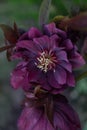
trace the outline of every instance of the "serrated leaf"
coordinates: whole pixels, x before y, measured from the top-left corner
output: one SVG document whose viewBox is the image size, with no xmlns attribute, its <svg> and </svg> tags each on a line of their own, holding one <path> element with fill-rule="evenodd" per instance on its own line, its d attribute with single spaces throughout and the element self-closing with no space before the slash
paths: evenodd
<svg viewBox="0 0 87 130">
<path fill-rule="evenodd" d="M 13 25 L 14 29 L 14 30 L 18 38 L 20 35 L 19 30 L 16 23 L 14 21 L 14 27 Z"/>
<path fill-rule="evenodd" d="M 43 1 L 40 8 L 39 19 L 39 23 L 41 26 L 45 24 L 46 24 L 47 20 L 48 20 L 50 8 L 51 2 L 53 0 L 43 0 Z"/>
<path fill-rule="evenodd" d="M 0 24 L 0 28 L 3 30 L 4 34 L 6 40 L 9 41 L 10 44 L 15 44 L 17 41 L 18 37 L 14 30 L 15 29 L 13 29 L 9 26 L 4 24 Z"/>
<path fill-rule="evenodd" d="M 85 13 L 80 13 L 80 14 L 72 18 L 62 21 L 59 26 L 62 28 L 67 28 L 65 27 L 70 28 L 73 30 L 83 31 L 87 31 L 87 12 L 83 12 Z"/>
</svg>

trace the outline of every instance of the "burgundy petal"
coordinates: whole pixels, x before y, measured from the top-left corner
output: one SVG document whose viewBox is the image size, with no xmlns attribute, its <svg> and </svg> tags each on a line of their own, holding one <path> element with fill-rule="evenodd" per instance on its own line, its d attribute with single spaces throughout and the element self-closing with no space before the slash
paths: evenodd
<svg viewBox="0 0 87 130">
<path fill-rule="evenodd" d="M 72 65 L 73 69 L 83 66 L 85 63 L 85 61 L 81 55 L 80 55 L 74 48 L 71 52 L 69 59 Z"/>
<path fill-rule="evenodd" d="M 18 40 L 19 41 L 25 40 L 29 40 L 28 33 L 27 31 L 26 33 L 25 33 L 22 35 L 21 36 Z"/>
<path fill-rule="evenodd" d="M 61 97 L 59 100 L 59 101 L 55 99 L 56 100 L 55 103 L 56 101 L 55 106 L 55 110 L 56 112 L 55 113 L 56 115 L 54 119 L 54 122 L 56 126 L 60 126 L 58 127 L 62 130 L 64 129 L 65 130 L 71 130 L 69 129 L 74 130 L 81 130 L 81 127 L 79 118 L 76 112 L 75 111 L 69 104 L 66 100 L 64 101 L 62 95 L 58 95 L 60 96 L 58 97 L 62 96 Z"/>
<path fill-rule="evenodd" d="M 31 39 L 42 36 L 42 34 L 37 28 L 33 27 L 28 31 L 28 35 L 30 39 Z"/>
<path fill-rule="evenodd" d="M 53 97 L 53 120 L 54 128 L 50 123 L 49 118 L 47 116 L 45 112 L 44 104 L 43 103 L 41 107 L 36 107 L 28 108 L 30 107 L 25 107 L 18 121 L 18 126 L 19 130 L 81 130 L 81 127 L 78 115 L 77 114 L 73 108 L 71 107 L 66 98 L 62 95 L 59 94 Z"/>
<path fill-rule="evenodd" d="M 61 50 L 62 51 L 56 52 L 57 57 L 59 61 L 62 60 L 68 62 L 67 53 L 65 51 Z"/>
<path fill-rule="evenodd" d="M 55 49 L 58 45 L 58 44 L 60 41 L 60 37 L 59 37 L 55 34 L 56 35 L 52 35 L 50 38 L 50 44 L 49 42 L 50 46 L 50 49 Z"/>
<path fill-rule="evenodd" d="M 67 50 L 69 50 L 73 49 L 73 45 L 70 39 L 65 39 L 67 40 L 64 40 L 62 44 L 66 47 Z"/>
<path fill-rule="evenodd" d="M 54 23 L 50 23 L 50 24 L 44 26 L 45 35 L 46 34 L 50 36 L 54 34 L 58 34 L 60 36 L 64 38 L 66 38 L 66 33 L 63 31 L 57 28 L 56 27 Z"/>
<path fill-rule="evenodd" d="M 55 28 L 55 31 L 58 35 L 64 39 L 68 38 L 67 37 L 66 32 L 64 32 L 64 31 L 57 28 L 56 30 Z"/>
<path fill-rule="evenodd" d="M 34 38 L 33 40 L 38 46 L 39 44 L 39 46 L 42 51 L 46 49 L 48 50 L 50 47 L 50 40 L 48 36 L 44 35 L 43 37 L 38 38 Z"/>
<path fill-rule="evenodd" d="M 29 78 L 31 82 L 35 82 L 36 80 L 36 83 L 39 78 L 41 74 L 40 70 L 34 67 L 35 68 L 32 68 L 29 72 Z"/>
<path fill-rule="evenodd" d="M 75 79 L 73 74 L 71 73 L 66 72 L 68 73 L 67 76 L 67 84 L 70 86 L 74 87 L 75 85 Z"/>
<path fill-rule="evenodd" d="M 39 124 L 39 122 L 41 119 L 42 118 L 43 111 L 39 111 L 38 109 L 34 109 L 34 108 L 25 108 L 22 113 L 21 117 L 20 118 L 18 122 L 18 128 L 19 128 L 19 130 L 36 130 L 34 129 L 38 123 Z M 36 129 L 37 130 L 37 129 Z M 39 130 L 39 129 L 38 130 Z"/>
<path fill-rule="evenodd" d="M 19 52 L 14 53 L 11 57 L 11 60 L 17 59 L 21 59 L 22 58 L 22 54 Z"/>
<path fill-rule="evenodd" d="M 31 41 L 27 40 L 21 40 L 23 41 L 19 41 L 17 44 L 17 48 L 21 48 L 26 49 L 30 51 L 31 52 L 36 54 L 37 51 L 35 47 L 35 43 L 30 40 Z M 26 51 L 27 50 L 25 50 L 25 51 Z"/>
<path fill-rule="evenodd" d="M 58 83 L 62 85 L 66 83 L 66 76 L 67 78 L 66 72 L 62 67 L 58 66 L 54 73 L 55 78 Z"/>
<path fill-rule="evenodd" d="M 54 23 L 50 23 L 50 24 L 44 26 L 44 28 L 45 34 L 49 35 L 53 35 L 55 33 L 55 29 L 56 27 Z"/>
<path fill-rule="evenodd" d="M 61 84 L 60 86 L 58 82 L 55 78 L 54 73 L 53 71 L 49 72 L 48 73 L 48 77 L 47 75 L 48 81 L 51 87 L 52 86 L 54 88 L 59 89 L 57 88 L 61 88 Z"/>
<path fill-rule="evenodd" d="M 14 68 L 14 70 L 11 74 L 11 85 L 16 89 L 20 87 L 24 88 L 25 90 L 30 87 L 30 85 L 28 79 L 28 74 L 24 66 L 23 65 L 23 64 L 27 65 L 26 64 L 22 62 L 22 63 L 19 64 L 15 70 Z"/>
<path fill-rule="evenodd" d="M 72 72 L 72 65 L 68 62 L 64 61 L 60 61 L 60 66 L 61 66 L 65 69 L 70 72 Z"/>
<path fill-rule="evenodd" d="M 84 65 L 85 63 L 85 62 L 82 56 L 80 55 L 76 58 L 70 59 L 71 65 L 72 63 L 73 69 L 74 69 L 78 68 Z"/>
<path fill-rule="evenodd" d="M 54 130 L 54 129 L 48 120 L 46 116 L 44 110 L 43 112 L 43 108 L 42 110 L 35 108 L 24 108 L 23 112 L 22 112 L 21 116 L 18 121 L 18 126 L 19 130 L 50 130 L 48 129 L 53 130 Z"/>
</svg>

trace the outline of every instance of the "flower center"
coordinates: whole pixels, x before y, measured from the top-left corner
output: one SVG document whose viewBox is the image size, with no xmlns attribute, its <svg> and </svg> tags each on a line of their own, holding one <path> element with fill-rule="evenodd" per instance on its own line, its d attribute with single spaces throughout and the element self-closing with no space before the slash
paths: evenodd
<svg viewBox="0 0 87 130">
<path fill-rule="evenodd" d="M 45 72 L 47 72 L 47 71 L 52 69 L 55 68 L 55 63 L 57 62 L 56 57 L 52 52 L 48 53 L 50 52 L 44 51 L 43 52 L 39 54 L 41 55 L 37 58 L 38 62 L 37 64 L 36 62 L 37 67 Z"/>
</svg>

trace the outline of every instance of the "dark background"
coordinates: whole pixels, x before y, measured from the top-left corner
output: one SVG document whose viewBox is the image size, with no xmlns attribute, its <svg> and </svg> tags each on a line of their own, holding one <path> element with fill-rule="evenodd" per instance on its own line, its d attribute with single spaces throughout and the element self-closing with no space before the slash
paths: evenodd
<svg viewBox="0 0 87 130">
<path fill-rule="evenodd" d="M 1 53 L 0 56 L 0 130 L 17 130 L 16 126 L 17 122 L 17 120 L 21 112 L 21 102 L 23 98 L 23 93 L 21 89 L 17 90 L 15 90 L 11 87 L 10 82 L 10 74 L 11 72 L 15 66 L 16 65 L 15 62 L 8 62 L 5 56 L 5 53 Z M 15 21 L 20 28 L 25 28 L 23 29 L 27 30 L 32 26 L 37 26 L 38 28 L 38 14 L 41 2 L 43 1 L 41 0 L 0 0 L 0 23 L 3 23 L 12 26 L 14 22 Z M 78 113 L 79 114 L 82 125 L 83 130 L 87 130 L 87 79 L 85 78 L 77 83 L 77 86 L 71 90 L 68 90 L 67 95 L 67 97 L 70 101 L 72 105 Z M 50 19 L 51 19 L 56 15 L 60 14 L 61 15 L 66 15 L 71 12 L 71 7 L 74 3 L 75 5 L 75 6 L 72 7 L 75 8 L 78 12 L 79 8 L 78 7 L 83 4 L 86 5 L 87 5 L 87 0 L 70 0 L 72 1 L 66 0 L 53 0 L 52 4 L 50 8 L 51 16 L 50 14 Z M 4 44 L 4 37 L 2 32 L 0 29 L 0 46 L 3 46 Z"/>
</svg>

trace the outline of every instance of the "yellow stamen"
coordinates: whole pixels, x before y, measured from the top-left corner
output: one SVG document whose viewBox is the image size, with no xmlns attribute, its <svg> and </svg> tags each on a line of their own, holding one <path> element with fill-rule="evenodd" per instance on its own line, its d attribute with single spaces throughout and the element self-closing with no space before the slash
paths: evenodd
<svg viewBox="0 0 87 130">
<path fill-rule="evenodd" d="M 50 57 L 52 56 L 48 54 L 50 53 L 44 52 L 43 52 L 39 55 L 41 56 L 36 59 L 40 62 L 37 64 L 37 67 L 41 69 L 42 71 L 47 72 L 50 68 L 51 70 L 51 65 L 54 64 L 53 61 L 52 57 Z M 54 56 L 54 58 L 55 58 L 55 57 Z"/>
</svg>

